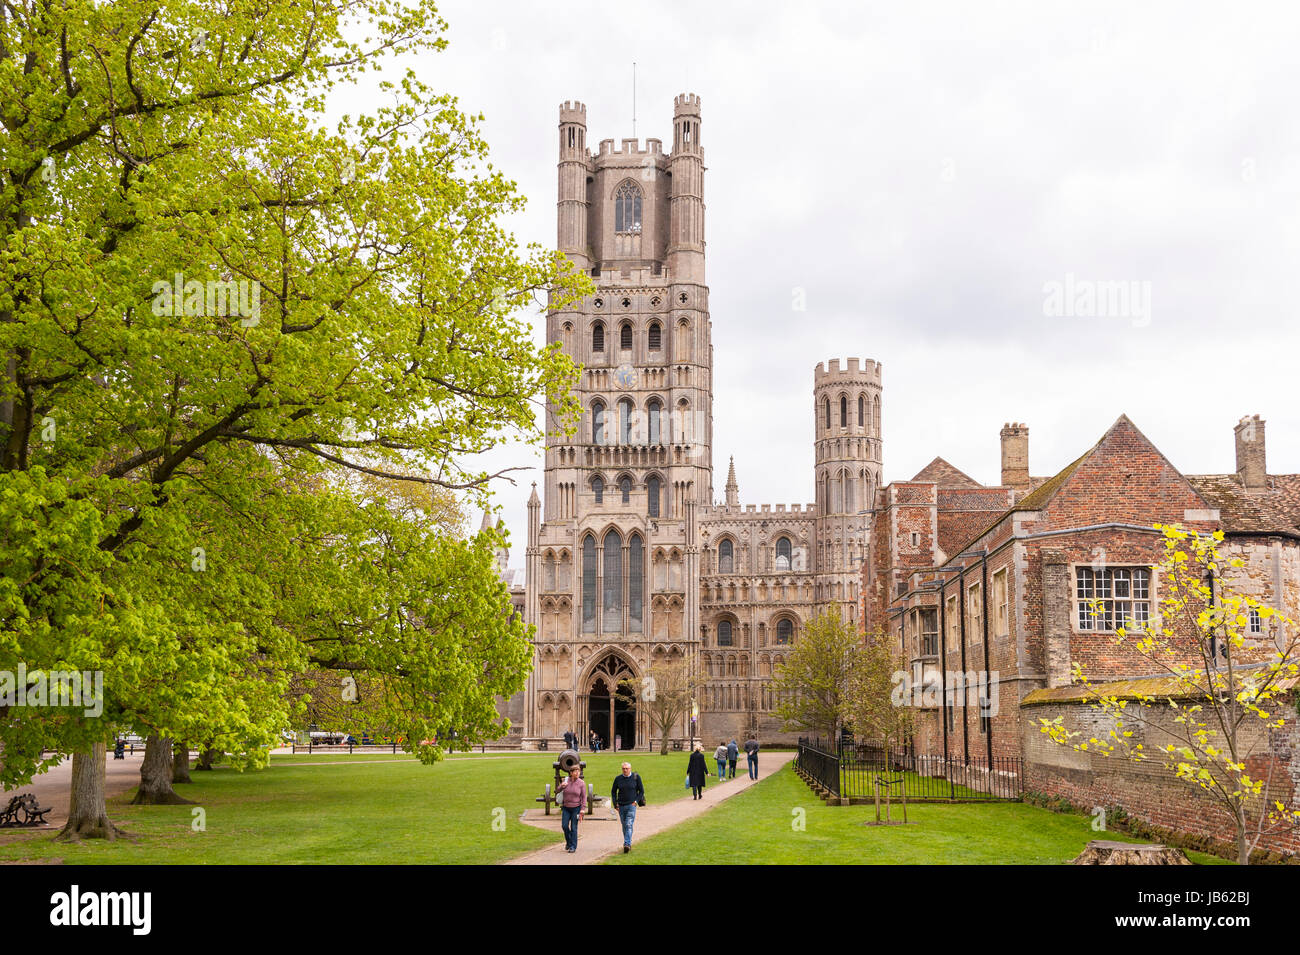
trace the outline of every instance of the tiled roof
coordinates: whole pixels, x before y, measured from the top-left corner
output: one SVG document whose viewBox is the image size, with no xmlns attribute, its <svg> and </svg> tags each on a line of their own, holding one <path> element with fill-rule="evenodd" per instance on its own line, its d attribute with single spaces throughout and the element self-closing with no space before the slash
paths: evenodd
<svg viewBox="0 0 1300 955">
<path fill-rule="evenodd" d="M 1237 474 L 1217 475 L 1187 475 L 1187 479 L 1210 506 L 1219 510 L 1224 531 L 1230 533 L 1274 533 L 1300 537 L 1300 502 L 1296 502 L 1296 494 L 1300 492 L 1300 475 L 1284 475 L 1270 478 L 1271 488 L 1248 493 Z"/>
<path fill-rule="evenodd" d="M 933 482 L 946 487 L 982 487 L 981 484 L 940 457 L 936 457 L 911 479 L 914 482 Z"/>
</svg>

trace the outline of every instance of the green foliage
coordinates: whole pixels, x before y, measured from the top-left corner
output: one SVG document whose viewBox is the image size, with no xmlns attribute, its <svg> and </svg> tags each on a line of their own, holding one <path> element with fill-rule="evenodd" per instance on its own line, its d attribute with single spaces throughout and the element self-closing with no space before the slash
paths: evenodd
<svg viewBox="0 0 1300 955">
<path fill-rule="evenodd" d="M 771 687 L 780 700 L 773 712 L 783 721 L 784 730 L 799 729 L 834 738 L 837 734 L 855 663 L 863 649 L 861 639 L 855 627 L 841 618 L 834 610 L 827 610 L 807 622 L 784 664 L 776 667 Z"/>
<path fill-rule="evenodd" d="M 440 48 L 442 24 L 429 0 L 320 6 L 281 0 L 221 4 L 72 1 L 10 8 L 1 24 L 0 307 L 0 667 L 102 669 L 107 707 L 101 719 L 37 710 L 3 712 L 4 783 L 20 782 L 40 767 L 40 747 L 68 753 L 125 726 L 212 744 L 248 765 L 302 712 L 305 673 L 336 668 L 363 675 L 378 692 L 385 717 L 416 742 L 453 726 L 467 743 L 499 732 L 491 698 L 520 688 L 527 667 L 526 638 L 493 571 L 488 537 L 468 541 L 355 480 L 358 474 L 438 493 L 482 492 L 491 476 L 461 463 L 507 440 L 540 441 L 534 405 L 541 395 L 553 399 L 563 428 L 572 422 L 574 366 L 553 346 L 536 349 L 521 309 L 547 300 L 558 308 L 588 288 L 556 253 L 520 249 L 499 222 L 523 204 L 512 183 L 490 165 L 478 122 L 409 74 L 383 84 L 384 100 L 368 114 L 325 124 L 325 95 L 393 56 Z"/>
</svg>

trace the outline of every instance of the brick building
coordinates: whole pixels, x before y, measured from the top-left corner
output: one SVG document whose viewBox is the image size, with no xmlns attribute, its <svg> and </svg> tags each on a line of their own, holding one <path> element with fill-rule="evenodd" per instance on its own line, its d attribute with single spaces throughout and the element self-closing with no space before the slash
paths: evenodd
<svg viewBox="0 0 1300 955">
<path fill-rule="evenodd" d="M 1062 716 L 1074 729 L 1092 729 L 1102 714 L 1086 705 L 1084 689 L 1070 685 L 1075 662 L 1096 685 L 1156 677 L 1151 661 L 1115 642 L 1113 629 L 1125 620 L 1143 621 L 1157 610 L 1162 583 L 1155 571 L 1164 554 L 1163 538 L 1152 525 L 1177 523 L 1201 531 L 1224 531 L 1224 550 L 1244 564 L 1224 571 L 1227 585 L 1293 617 L 1300 604 L 1300 475 L 1267 475 L 1264 424 L 1258 417 L 1243 419 L 1234 431 L 1237 470 L 1232 474 L 1184 475 L 1123 415 L 1092 447 L 1050 479 L 1029 476 L 1028 429 L 1016 423 L 1002 429 L 1002 484 L 985 488 L 939 458 L 910 481 L 887 484 L 878 493 L 873 515 L 870 558 L 862 569 L 863 631 L 885 633 L 902 650 L 915 685 L 937 691 L 913 696 L 919 708 L 915 750 L 990 766 L 990 757 L 1023 756 L 1026 789 L 1065 796 L 1083 805 L 1119 805 L 1153 824 L 1222 837 L 1222 829 L 1188 784 L 1170 779 L 1157 760 L 1141 765 L 1057 745 L 1040 732 L 1038 719 Z M 1300 789 L 1300 744 L 1293 707 L 1287 707 L 1287 724 L 1272 741 L 1259 740 L 1261 752 L 1272 752 L 1277 798 L 1294 800 Z M 1270 634 L 1254 615 L 1245 656 L 1265 654 L 1290 634 Z M 1097 614 L 1093 600 L 1106 597 L 1106 613 Z M 1276 846 L 1300 851 L 1294 837 Z"/>
</svg>

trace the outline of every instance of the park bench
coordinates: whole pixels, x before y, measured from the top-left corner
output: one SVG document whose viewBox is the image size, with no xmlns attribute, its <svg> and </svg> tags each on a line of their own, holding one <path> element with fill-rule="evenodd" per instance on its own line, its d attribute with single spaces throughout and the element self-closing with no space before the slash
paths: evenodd
<svg viewBox="0 0 1300 955">
<path fill-rule="evenodd" d="M 11 798 L 6 808 L 0 812 L 0 828 L 34 827 L 46 824 L 44 817 L 52 808 L 40 808 L 35 796 L 30 793 L 23 793 Z"/>
</svg>

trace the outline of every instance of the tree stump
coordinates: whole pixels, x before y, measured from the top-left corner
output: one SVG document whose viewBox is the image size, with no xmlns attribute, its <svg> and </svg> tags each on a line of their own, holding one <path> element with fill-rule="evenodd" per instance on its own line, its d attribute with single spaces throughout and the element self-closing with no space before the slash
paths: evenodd
<svg viewBox="0 0 1300 955">
<path fill-rule="evenodd" d="M 1073 861 L 1073 865 L 1188 865 L 1192 864 L 1182 850 L 1159 844 L 1139 844 L 1113 841 L 1095 840 L 1089 842 L 1084 851 Z"/>
</svg>

